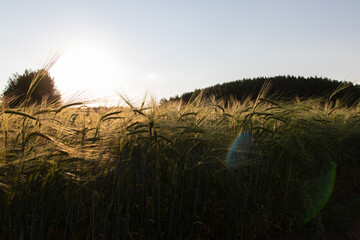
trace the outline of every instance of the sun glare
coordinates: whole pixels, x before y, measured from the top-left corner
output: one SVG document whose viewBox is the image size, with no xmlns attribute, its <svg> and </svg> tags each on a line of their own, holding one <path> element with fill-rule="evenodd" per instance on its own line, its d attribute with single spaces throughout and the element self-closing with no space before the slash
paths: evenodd
<svg viewBox="0 0 360 240">
<path fill-rule="evenodd" d="M 51 70 L 52 75 L 55 77 L 55 81 L 58 88 L 63 94 L 69 94 L 69 95 L 85 91 L 89 94 L 95 96 L 106 95 L 106 93 L 113 90 L 113 86 L 118 79 L 119 73 L 119 67 L 111 55 L 101 48 L 89 45 L 79 45 L 77 46 L 71 46 L 66 48 L 55 65 Z"/>
</svg>

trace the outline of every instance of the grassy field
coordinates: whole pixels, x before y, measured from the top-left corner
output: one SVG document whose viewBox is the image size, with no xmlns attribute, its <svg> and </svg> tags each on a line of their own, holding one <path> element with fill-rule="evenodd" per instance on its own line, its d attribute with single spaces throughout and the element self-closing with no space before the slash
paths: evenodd
<svg viewBox="0 0 360 240">
<path fill-rule="evenodd" d="M 293 233 L 302 232 L 321 239 L 327 228 L 335 228 L 339 231 L 346 230 L 347 226 L 360 212 L 360 105 L 349 108 L 338 103 L 328 103 L 317 99 L 287 103 L 273 102 L 260 95 L 256 101 L 234 102 L 225 107 L 222 103 L 198 98 L 187 104 L 176 102 L 159 105 L 154 102 L 135 106 L 127 100 L 127 106 L 106 108 L 86 108 L 82 102 L 58 107 L 47 105 L 9 109 L 2 105 L 0 117 L 0 239 L 253 239 L 276 238 Z M 249 137 L 242 139 L 242 133 Z"/>
</svg>

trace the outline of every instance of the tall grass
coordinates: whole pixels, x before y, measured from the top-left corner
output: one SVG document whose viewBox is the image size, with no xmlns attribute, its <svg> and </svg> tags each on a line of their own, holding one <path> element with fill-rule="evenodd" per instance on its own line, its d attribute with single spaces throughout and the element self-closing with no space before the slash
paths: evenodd
<svg viewBox="0 0 360 240">
<path fill-rule="evenodd" d="M 201 95 L 186 104 L 176 102 L 160 105 L 143 103 L 138 108 L 127 99 L 128 106 L 95 109 L 87 108 L 80 102 L 58 107 L 47 105 L 10 109 L 2 107 L 0 119 L 0 226 L 0 236 L 4 239 L 245 239 L 264 238 L 280 231 L 290 232 L 323 213 L 321 209 L 336 184 L 359 169 L 360 141 L 360 124 L 359 105 L 349 108 L 322 103 L 316 99 L 303 102 L 283 103 L 266 99 L 264 95 L 259 96 L 256 101 L 232 102 L 226 106 L 220 102 L 202 99 Z M 227 168 L 226 157 L 233 142 L 240 133 L 245 130 L 253 133 L 253 146 L 248 158 L 235 168 Z M 338 173 L 335 179 L 331 176 L 336 166 Z"/>
</svg>

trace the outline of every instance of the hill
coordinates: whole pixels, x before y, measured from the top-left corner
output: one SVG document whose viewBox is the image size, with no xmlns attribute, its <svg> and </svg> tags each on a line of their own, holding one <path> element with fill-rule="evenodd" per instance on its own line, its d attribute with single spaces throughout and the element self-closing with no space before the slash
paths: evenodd
<svg viewBox="0 0 360 240">
<path fill-rule="evenodd" d="M 172 97 L 168 100 L 171 101 L 182 100 L 183 102 L 187 102 L 197 97 L 201 91 L 205 97 L 213 97 L 218 100 L 223 99 L 226 103 L 229 99 L 233 98 L 242 102 L 249 97 L 252 100 L 256 99 L 262 87 L 266 81 L 270 82 L 271 86 L 267 95 L 269 97 L 277 100 L 290 101 L 297 97 L 303 100 L 311 98 L 317 98 L 330 99 L 333 101 L 339 100 L 348 105 L 352 105 L 358 102 L 360 98 L 360 86 L 352 84 L 351 82 L 342 82 L 321 77 L 311 77 L 307 78 L 298 76 L 287 76 L 263 77 L 248 79 L 244 79 L 220 84 L 202 89 L 196 89 L 195 91 L 185 93 L 180 96 Z"/>
</svg>

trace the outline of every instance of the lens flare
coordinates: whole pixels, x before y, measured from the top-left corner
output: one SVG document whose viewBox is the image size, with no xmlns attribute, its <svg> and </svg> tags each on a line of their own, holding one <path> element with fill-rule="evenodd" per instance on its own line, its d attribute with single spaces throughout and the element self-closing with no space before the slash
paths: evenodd
<svg viewBox="0 0 360 240">
<path fill-rule="evenodd" d="M 243 131 L 235 140 L 230 149 L 227 155 L 226 160 L 226 164 L 229 169 L 234 169 L 238 167 L 250 158 L 250 156 L 252 145 L 253 140 L 252 133 L 247 131 Z"/>
<path fill-rule="evenodd" d="M 301 221 L 305 223 L 308 222 L 318 215 L 319 213 L 324 207 L 328 201 L 333 191 L 336 175 L 336 164 L 333 162 L 329 162 L 319 173 L 303 181 L 301 189 L 301 196 L 299 200 L 302 205 L 302 210 L 299 212 Z M 226 159 L 226 165 L 228 169 L 233 170 L 237 169 L 250 161 L 254 150 L 254 139 L 253 134 L 249 131 L 243 131 L 235 140 L 228 151 Z"/>
<path fill-rule="evenodd" d="M 334 162 L 330 162 L 328 166 L 318 175 L 315 178 L 305 181 L 303 187 L 303 206 L 305 210 L 304 217 L 304 221 L 305 223 L 309 221 L 315 217 L 323 208 L 327 202 L 332 193 L 335 181 L 336 173 L 336 165 Z"/>
</svg>

